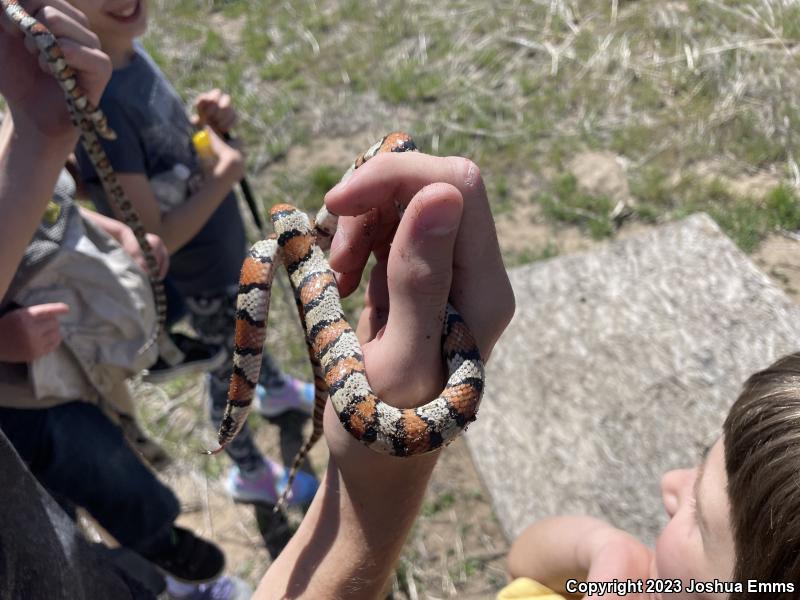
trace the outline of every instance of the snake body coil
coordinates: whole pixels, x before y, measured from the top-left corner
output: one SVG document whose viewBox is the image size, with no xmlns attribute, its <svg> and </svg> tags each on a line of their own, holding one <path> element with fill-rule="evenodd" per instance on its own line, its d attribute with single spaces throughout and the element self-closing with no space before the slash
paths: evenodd
<svg viewBox="0 0 800 600">
<path fill-rule="evenodd" d="M 400 409 L 382 402 L 371 389 L 366 376 L 362 352 L 355 333 L 346 321 L 334 276 L 322 251 L 329 248 L 338 218 L 322 207 L 313 225 L 304 213 L 286 203 L 272 207 L 271 215 L 276 235 L 253 245 L 243 265 L 238 296 L 233 375 L 230 382 L 228 403 L 219 431 L 220 451 L 243 427 L 252 402 L 261 363 L 271 289 L 276 267 L 283 263 L 289 274 L 299 314 L 305 330 L 307 347 L 314 374 L 315 400 L 312 435 L 294 460 L 286 488 L 277 505 L 284 503 L 294 477 L 310 449 L 321 437 L 325 404 L 329 396 L 341 423 L 350 434 L 375 451 L 400 457 L 426 453 L 448 444 L 475 419 L 484 386 L 484 368 L 475 340 L 455 308 L 448 304 L 445 313 L 442 336 L 442 353 L 448 369 L 448 382 L 439 397 L 417 408 Z M 377 153 L 415 151 L 416 146 L 407 134 L 397 132 L 388 135 L 358 158 L 344 175 L 343 179 Z"/>
</svg>

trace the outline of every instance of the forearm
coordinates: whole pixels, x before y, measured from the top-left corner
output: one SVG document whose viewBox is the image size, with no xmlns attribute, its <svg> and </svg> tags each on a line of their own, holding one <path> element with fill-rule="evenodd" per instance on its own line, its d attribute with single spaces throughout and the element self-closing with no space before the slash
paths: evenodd
<svg viewBox="0 0 800 600">
<path fill-rule="evenodd" d="M 61 139 L 44 138 L 14 124 L 11 116 L 7 115 L 0 127 L 0 211 L 5 216 L 0 221 L 0 239 L 3 259 L 0 263 L 0 297 L 4 294 L 15 272 L 20 259 L 35 230 L 48 203 L 51 199 L 58 176 L 75 142 L 75 136 L 67 136 Z"/>
<path fill-rule="evenodd" d="M 544 519 L 536 522 L 528 527 L 513 544 L 508 556 L 507 565 L 511 577 L 528 577 L 536 580 L 557 591 L 563 592 L 566 580 L 573 578 L 581 580 L 585 579 L 590 567 L 594 541 L 598 533 L 613 529 L 610 525 L 598 519 L 581 516 L 564 516 Z"/>
<path fill-rule="evenodd" d="M 203 187 L 187 199 L 187 201 L 162 216 L 159 230 L 155 231 L 163 240 L 171 254 L 177 251 L 187 243 L 199 232 L 233 187 L 235 180 L 229 177 L 211 177 Z"/>
<path fill-rule="evenodd" d="M 18 351 L 18 340 L 14 340 L 8 335 L 7 328 L 5 327 L 2 319 L 0 319 L 0 363 L 15 363 L 19 362 Z"/>
<path fill-rule="evenodd" d="M 337 459 L 332 457 L 319 492 L 295 535 L 263 578 L 254 598 L 260 600 L 284 597 L 371 600 L 379 597 L 400 553 L 422 503 L 429 479 L 438 458 L 438 453 L 410 458 L 398 458 L 381 455 L 365 447 L 347 434 L 329 408 L 325 428 L 337 428 L 335 441 Z"/>
</svg>

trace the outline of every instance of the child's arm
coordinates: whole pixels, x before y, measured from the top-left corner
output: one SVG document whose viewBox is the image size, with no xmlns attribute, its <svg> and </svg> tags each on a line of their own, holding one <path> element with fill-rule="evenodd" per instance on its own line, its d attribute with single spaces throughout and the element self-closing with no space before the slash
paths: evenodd
<svg viewBox="0 0 800 600">
<path fill-rule="evenodd" d="M 127 196 L 136 209 L 147 231 L 161 237 L 170 254 L 175 252 L 188 242 L 198 233 L 234 186 L 244 176 L 244 159 L 242 153 L 220 139 L 214 132 L 210 131 L 213 147 L 218 158 L 217 163 L 207 175 L 204 185 L 185 202 L 167 213 L 162 214 L 155 196 L 146 175 L 139 173 L 118 173 L 117 177 Z"/>
<path fill-rule="evenodd" d="M 0 296 L 4 294 L 16 269 L 18 262 L 52 195 L 59 174 L 78 137 L 69 117 L 63 93 L 52 75 L 39 67 L 38 52 L 26 49 L 22 33 L 0 12 L 0 93 L 7 102 L 9 112 L 0 128 L 0 214 L 4 215 L 0 223 Z M 68 63 L 77 73 L 78 83 L 92 101 L 97 102 L 111 74 L 111 62 L 100 50 L 97 37 L 89 31 L 84 15 L 65 3 L 60 3 L 57 9 L 40 0 L 22 3 L 29 13 L 49 28 L 59 40 Z"/>
<path fill-rule="evenodd" d="M 147 264 L 140 246 L 132 230 L 126 224 L 79 206 L 80 213 L 83 218 L 91 222 L 117 241 L 123 249 L 145 273 L 149 273 Z M 161 278 L 165 276 L 169 267 L 169 256 L 165 244 L 158 236 L 148 233 L 146 236 L 158 264 L 158 271 Z"/>
<path fill-rule="evenodd" d="M 55 350 L 62 341 L 58 318 L 69 311 L 68 305 L 61 303 L 51 303 L 13 309 L 0 317 L 0 362 L 15 363 L 28 363 Z"/>
<path fill-rule="evenodd" d="M 502 261 L 485 190 L 477 168 L 467 160 L 408 153 L 377 156 L 357 170 L 343 187 L 334 188 L 326 197 L 326 206 L 336 214 L 361 216 L 341 217 L 331 264 L 334 270 L 358 278 L 371 251 L 379 262 L 372 270 L 366 304 L 357 331 L 363 349 L 369 380 L 380 397 L 397 406 L 416 406 L 437 396 L 444 384 L 440 342 L 444 306 L 449 296 L 474 334 L 482 356 L 486 358 L 514 312 L 513 294 Z M 324 423 L 331 459 L 319 491 L 295 535 L 266 573 L 253 599 L 292 598 L 345 598 L 357 600 L 378 598 L 419 509 L 439 452 L 410 458 L 398 458 L 375 453 L 346 433 L 328 402 Z M 394 200 L 408 206 L 395 233 L 398 215 Z M 364 227 L 364 216 L 373 226 Z"/>
<path fill-rule="evenodd" d="M 514 542 L 507 558 L 508 571 L 512 577 L 529 577 L 561 593 L 565 593 L 565 582 L 570 579 L 582 581 L 610 581 L 614 579 L 643 579 L 647 577 L 651 556 L 650 550 L 628 534 L 598 519 L 579 516 L 564 516 L 540 520 L 529 526 Z"/>
</svg>

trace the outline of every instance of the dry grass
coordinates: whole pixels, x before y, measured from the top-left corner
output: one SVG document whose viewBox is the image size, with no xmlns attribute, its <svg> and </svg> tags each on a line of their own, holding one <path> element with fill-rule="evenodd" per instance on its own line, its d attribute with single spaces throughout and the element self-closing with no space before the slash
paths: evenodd
<svg viewBox="0 0 800 600">
<path fill-rule="evenodd" d="M 695 190 L 714 177 L 724 180 L 766 172 L 794 187 L 800 183 L 794 125 L 797 118 L 799 7 L 795 1 L 766 0 L 745 2 L 567 1 L 560 0 L 476 2 L 468 0 L 441 2 L 352 2 L 336 0 L 283 3 L 182 1 L 155 4 L 153 24 L 146 42 L 187 97 L 216 84 L 232 92 L 244 118 L 239 132 L 248 142 L 252 171 L 259 174 L 262 194 L 268 203 L 288 197 L 309 208 L 319 203 L 319 167 L 342 168 L 347 159 L 314 164 L 313 149 L 320 139 L 345 139 L 358 149 L 389 128 L 402 127 L 414 133 L 423 148 L 438 154 L 459 153 L 481 163 L 499 212 L 521 204 L 540 205 L 543 193 L 558 187 L 567 159 L 580 149 L 605 149 L 623 157 L 632 183 L 658 187 L 642 193 L 641 209 L 647 218 L 670 219 L 698 205 Z M 286 164 L 285 158 L 299 147 L 312 155 L 299 166 Z M 764 209 L 763 191 L 742 201 L 753 210 Z M 516 185 L 531 173 L 538 179 L 534 187 Z M 670 198 L 668 203 L 651 202 L 653 196 Z M 768 230 L 754 231 L 756 242 Z"/>
</svg>

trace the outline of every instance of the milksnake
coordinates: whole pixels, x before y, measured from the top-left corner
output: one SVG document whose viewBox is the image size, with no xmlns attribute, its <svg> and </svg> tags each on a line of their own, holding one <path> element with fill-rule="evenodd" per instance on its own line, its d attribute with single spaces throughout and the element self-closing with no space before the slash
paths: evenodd
<svg viewBox="0 0 800 600">
<path fill-rule="evenodd" d="M 208 453 L 217 453 L 236 436 L 244 424 L 251 406 L 260 368 L 273 278 L 278 265 L 285 265 L 290 278 L 298 311 L 306 333 L 306 343 L 314 374 L 315 396 L 312 434 L 294 459 L 286 487 L 276 505 L 276 511 L 285 503 L 296 474 L 308 453 L 323 433 L 323 414 L 328 395 L 343 427 L 368 447 L 378 452 L 402 457 L 426 453 L 448 444 L 475 419 L 484 386 L 484 366 L 474 338 L 456 309 L 448 304 L 443 318 L 442 353 L 448 369 L 448 382 L 439 397 L 417 408 L 399 409 L 381 401 L 372 390 L 367 380 L 362 352 L 355 333 L 345 319 L 335 278 L 323 254 L 330 246 L 338 218 L 322 207 L 314 223 L 302 212 L 287 203 L 272 207 L 271 214 L 275 234 L 253 245 L 242 267 L 237 303 L 233 375 L 230 382 L 227 405 L 218 434 L 219 448 Z M 380 152 L 417 151 L 414 142 L 407 134 L 396 132 L 388 135 L 355 160 L 342 179 L 349 177 L 355 169 Z"/>
<path fill-rule="evenodd" d="M 120 185 L 101 143 L 100 138 L 111 140 L 116 139 L 116 134 L 110 129 L 102 111 L 92 103 L 78 85 L 76 73 L 67 63 L 54 35 L 41 23 L 27 13 L 17 0 L 0 0 L 0 4 L 6 16 L 24 33 L 33 39 L 53 75 L 63 90 L 71 120 L 80 133 L 81 142 L 97 172 L 107 197 L 118 210 L 124 222 L 133 232 L 145 258 L 149 280 L 152 287 L 156 308 L 157 321 L 155 331 L 140 350 L 143 354 L 154 344 L 164 330 L 166 319 L 166 297 L 164 285 L 159 276 L 158 262 L 147 238 L 145 229 L 139 216 Z"/>
</svg>

